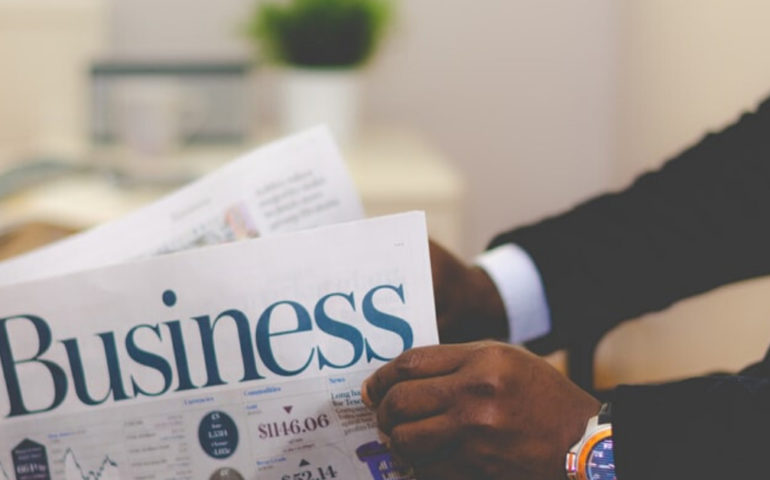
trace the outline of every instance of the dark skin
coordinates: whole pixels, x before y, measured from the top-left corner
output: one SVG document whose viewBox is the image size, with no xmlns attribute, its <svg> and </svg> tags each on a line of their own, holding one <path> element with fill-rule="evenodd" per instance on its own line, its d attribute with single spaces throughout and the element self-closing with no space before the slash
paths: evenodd
<svg viewBox="0 0 770 480">
<path fill-rule="evenodd" d="M 390 440 L 390 447 L 396 455 L 414 467 L 417 478 L 421 480 L 490 479 L 563 480 L 565 455 L 569 448 L 581 438 L 589 418 L 597 414 L 600 405 L 597 400 L 574 384 L 540 358 L 516 347 L 493 341 L 480 341 L 459 345 L 441 345 L 411 349 L 381 368 L 365 381 L 362 390 L 365 402 L 377 412 L 379 428 Z M 431 244 L 431 251 L 439 326 L 442 339 L 456 341 L 506 331 L 500 324 L 500 312 L 506 325 L 502 304 L 489 277 L 477 268 L 464 265 L 437 245 Z M 490 296 L 497 297 L 498 306 L 489 307 Z"/>
<path fill-rule="evenodd" d="M 466 265 L 437 243 L 430 241 L 430 252 L 438 328 L 442 344 L 467 342 L 477 340 L 508 337 L 508 322 L 502 301 L 493 282 L 483 269 Z"/>
</svg>

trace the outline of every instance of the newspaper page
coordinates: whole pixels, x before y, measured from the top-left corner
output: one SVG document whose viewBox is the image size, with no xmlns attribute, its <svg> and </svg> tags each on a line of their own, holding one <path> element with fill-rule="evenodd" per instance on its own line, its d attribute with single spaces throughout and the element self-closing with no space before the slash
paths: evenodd
<svg viewBox="0 0 770 480">
<path fill-rule="evenodd" d="M 0 286 L 165 253 L 197 247 L 363 218 L 363 212 L 360 200 L 329 131 L 326 127 L 318 127 L 261 148 L 230 163 L 218 170 L 155 203 L 123 218 L 31 253 L 0 263 Z"/>
<path fill-rule="evenodd" d="M 0 360 L 4 387 L 0 394 L 0 480 L 227 479 L 271 480 L 406 479 L 412 474 L 393 460 L 378 438 L 374 416 L 361 402 L 360 383 L 372 370 L 410 347 L 438 343 L 424 214 L 406 213 L 161 256 L 0 288 Z"/>
</svg>

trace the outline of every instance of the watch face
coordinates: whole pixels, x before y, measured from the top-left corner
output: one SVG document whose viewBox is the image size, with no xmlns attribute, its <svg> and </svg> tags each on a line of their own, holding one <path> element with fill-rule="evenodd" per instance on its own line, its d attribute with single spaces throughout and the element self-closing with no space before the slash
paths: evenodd
<svg viewBox="0 0 770 480">
<path fill-rule="evenodd" d="M 616 480 L 613 450 L 613 439 L 610 437 L 599 442 L 591 449 L 586 466 L 586 475 L 589 480 Z"/>
</svg>

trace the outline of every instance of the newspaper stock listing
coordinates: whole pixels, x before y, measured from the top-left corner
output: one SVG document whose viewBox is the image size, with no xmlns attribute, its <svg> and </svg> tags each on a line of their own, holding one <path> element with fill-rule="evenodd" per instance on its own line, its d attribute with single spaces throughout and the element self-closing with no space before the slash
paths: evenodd
<svg viewBox="0 0 770 480">
<path fill-rule="evenodd" d="M 410 347 L 437 343 L 425 215 L 416 212 L 360 221 L 361 206 L 326 130 L 314 130 L 246 156 L 252 168 L 233 168 L 240 183 L 228 190 L 229 175 L 218 173 L 124 219 L 0 266 L 0 368 L 4 386 L 0 395 L 0 480 L 214 479 L 253 480 L 411 479 L 411 471 L 394 460 L 379 438 L 374 415 L 361 402 L 360 384 L 370 372 Z M 262 175 L 248 186 L 242 177 L 264 159 L 286 159 L 278 169 L 262 168 Z M 172 214 L 186 205 L 197 206 L 202 213 L 181 218 Z M 144 224 L 156 227 L 127 239 L 121 236 Z M 227 219 L 233 205 L 241 206 L 238 220 Z M 287 206 L 280 212 L 264 213 L 283 201 Z M 295 218 L 276 227 L 276 215 Z M 277 192 L 264 204 L 265 187 Z M 239 229 L 246 222 L 253 228 L 250 234 Z M 70 257 L 81 256 L 85 271 Z M 11 281 L 22 270 L 22 284 Z"/>
</svg>

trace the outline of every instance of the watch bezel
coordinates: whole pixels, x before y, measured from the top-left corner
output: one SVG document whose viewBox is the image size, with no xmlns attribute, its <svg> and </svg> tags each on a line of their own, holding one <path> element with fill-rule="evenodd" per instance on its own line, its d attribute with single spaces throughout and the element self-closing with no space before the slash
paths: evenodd
<svg viewBox="0 0 770 480">
<path fill-rule="evenodd" d="M 588 435 L 581 444 L 577 457 L 577 480 L 590 480 L 587 475 L 587 465 L 589 456 L 594 447 L 605 439 L 612 437 L 612 428 L 610 424 L 604 424 L 597 427 L 598 428 Z"/>
<path fill-rule="evenodd" d="M 565 461 L 566 477 L 571 480 L 590 480 L 587 476 L 587 465 L 590 453 L 597 444 L 608 438 L 612 438 L 611 409 L 611 404 L 604 404 L 601 408 L 598 414 L 590 418 L 587 423 L 584 433 L 581 439 L 571 447 L 567 453 Z"/>
</svg>

